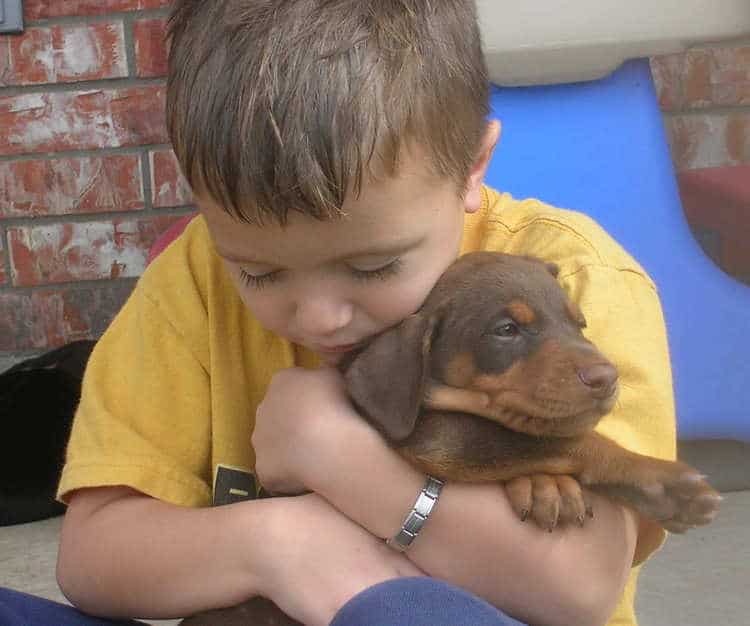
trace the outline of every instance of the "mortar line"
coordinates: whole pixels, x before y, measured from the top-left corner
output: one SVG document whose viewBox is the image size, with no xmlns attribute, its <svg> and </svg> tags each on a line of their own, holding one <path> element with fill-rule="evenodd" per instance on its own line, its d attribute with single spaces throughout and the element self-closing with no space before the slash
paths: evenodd
<svg viewBox="0 0 750 626">
<path fill-rule="evenodd" d="M 105 288 L 111 286 L 119 286 L 131 284 L 133 287 L 139 278 L 139 277 L 130 277 L 99 279 L 79 280 L 67 282 L 51 283 L 40 285 L 13 286 L 7 285 L 0 286 L 0 295 L 9 294 L 32 295 L 36 293 L 59 291 L 83 291 L 91 287 Z"/>
<path fill-rule="evenodd" d="M 135 146 L 113 147 L 93 148 L 73 150 L 65 150 L 57 152 L 44 152 L 20 154 L 0 154 L 0 162 L 9 161 L 34 161 L 59 160 L 71 158 L 84 158 L 106 156 L 129 155 L 137 155 L 143 152 L 171 149 L 171 143 L 150 143 Z"/>
<path fill-rule="evenodd" d="M 126 53 L 127 73 L 130 78 L 137 78 L 137 60 L 135 46 L 135 37 L 134 33 L 135 23 L 136 20 L 131 16 L 126 16 L 123 20 L 124 44 Z"/>
<path fill-rule="evenodd" d="M 35 216 L 12 216 L 0 218 L 0 225 L 6 229 L 22 227 L 23 228 L 64 224 L 81 224 L 119 220 L 135 220 L 143 218 L 166 216 L 180 217 L 194 212 L 198 209 L 191 205 L 177 205 L 179 206 L 128 210 L 121 210 L 108 212 L 102 211 L 87 213 L 74 213 L 50 214 Z"/>
<path fill-rule="evenodd" d="M 709 115 L 726 116 L 741 114 L 750 114 L 750 103 L 746 104 L 732 105 L 709 105 L 702 107 L 683 108 L 674 110 L 662 111 L 663 115 L 668 118 L 681 117 L 693 117 Z"/>
<path fill-rule="evenodd" d="M 166 77 L 137 77 L 129 76 L 89 80 L 21 85 L 0 85 L 0 98 L 53 93 L 83 93 L 101 90 L 113 90 L 157 85 L 166 86 Z"/>
<path fill-rule="evenodd" d="M 50 17 L 24 21 L 24 30 L 35 27 L 43 27 L 59 25 L 72 25 L 113 21 L 117 19 L 123 19 L 130 16 L 136 16 L 136 19 L 168 16 L 170 13 L 170 7 L 161 7 L 163 8 L 133 10 L 129 11 L 116 11 L 95 15 L 73 15 Z"/>
</svg>

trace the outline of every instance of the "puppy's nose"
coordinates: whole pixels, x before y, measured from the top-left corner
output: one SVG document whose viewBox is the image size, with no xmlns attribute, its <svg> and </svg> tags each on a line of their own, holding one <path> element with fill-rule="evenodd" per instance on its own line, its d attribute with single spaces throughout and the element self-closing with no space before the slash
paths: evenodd
<svg viewBox="0 0 750 626">
<path fill-rule="evenodd" d="M 611 364 L 605 363 L 599 363 L 587 366 L 579 370 L 578 374 L 581 381 L 594 392 L 597 397 L 607 397 L 613 393 L 618 377 L 617 370 Z"/>
</svg>

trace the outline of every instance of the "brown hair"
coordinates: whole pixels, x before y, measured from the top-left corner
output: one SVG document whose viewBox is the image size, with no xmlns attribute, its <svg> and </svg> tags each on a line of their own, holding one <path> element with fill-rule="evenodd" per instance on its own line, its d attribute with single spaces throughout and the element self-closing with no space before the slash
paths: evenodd
<svg viewBox="0 0 750 626">
<path fill-rule="evenodd" d="M 364 179 L 376 174 L 396 175 L 400 151 L 411 143 L 426 151 L 435 174 L 454 179 L 461 191 L 477 154 L 486 122 L 489 89 L 474 0 L 176 0 L 169 24 L 170 50 L 167 107 L 168 130 L 183 171 L 194 190 L 204 193 L 240 219 L 261 224 L 267 216 L 284 225 L 290 209 L 326 220 L 339 214 L 346 193 L 359 193 Z"/>
</svg>

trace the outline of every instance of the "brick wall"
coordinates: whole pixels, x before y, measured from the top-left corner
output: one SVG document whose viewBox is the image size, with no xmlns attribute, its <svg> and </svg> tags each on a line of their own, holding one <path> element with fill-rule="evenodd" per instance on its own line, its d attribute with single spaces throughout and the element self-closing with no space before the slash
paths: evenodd
<svg viewBox="0 0 750 626">
<path fill-rule="evenodd" d="M 24 0 L 26 29 L 22 35 L 0 37 L 0 370 L 19 359 L 77 339 L 98 337 L 118 310 L 144 268 L 147 252 L 156 237 L 177 217 L 190 211 L 190 198 L 168 145 L 163 119 L 166 62 L 163 38 L 168 0 Z M 654 60 L 653 64 L 686 206 L 701 239 L 719 262 L 739 276 L 750 277 L 749 244 L 750 200 L 750 46 L 706 48 Z"/>
<path fill-rule="evenodd" d="M 178 216 L 188 211 L 189 193 L 179 179 L 163 122 L 166 63 L 164 32 L 168 0 L 24 0 L 25 31 L 20 35 L 0 37 L 0 371 L 15 360 L 74 340 L 99 336 L 126 298 L 145 265 L 146 254 L 154 239 Z"/>
<path fill-rule="evenodd" d="M 684 208 L 694 233 L 708 254 L 728 273 L 750 284 L 750 41 L 727 46 L 710 46 L 693 49 L 684 54 L 671 55 L 653 59 L 652 66 L 669 136 Z"/>
</svg>

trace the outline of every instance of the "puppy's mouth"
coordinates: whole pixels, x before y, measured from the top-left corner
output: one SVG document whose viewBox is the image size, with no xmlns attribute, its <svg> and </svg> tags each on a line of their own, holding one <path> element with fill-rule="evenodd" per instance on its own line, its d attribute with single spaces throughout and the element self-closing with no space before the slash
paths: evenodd
<svg viewBox="0 0 750 626">
<path fill-rule="evenodd" d="M 568 437 L 577 436 L 589 431 L 597 424 L 603 415 L 598 412 L 585 413 L 569 417 L 537 417 L 526 414 L 509 411 L 503 411 L 501 415 L 495 418 L 498 423 L 514 431 L 535 436 Z"/>
<path fill-rule="evenodd" d="M 494 402 L 489 405 L 489 417 L 504 426 L 517 432 L 536 436 L 571 437 L 580 435 L 593 429 L 601 419 L 605 415 L 613 408 L 617 394 L 613 393 L 609 398 L 593 403 L 589 406 L 580 408 L 566 407 L 565 412 L 558 407 L 553 411 L 547 410 L 543 407 L 508 404 Z"/>
</svg>

